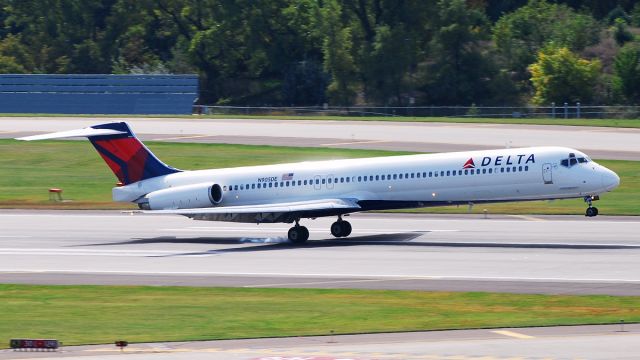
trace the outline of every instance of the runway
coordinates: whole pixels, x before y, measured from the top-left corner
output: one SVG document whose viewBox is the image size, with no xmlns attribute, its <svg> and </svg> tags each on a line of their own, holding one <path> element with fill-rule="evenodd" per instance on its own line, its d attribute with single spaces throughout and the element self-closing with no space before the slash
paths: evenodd
<svg viewBox="0 0 640 360">
<path fill-rule="evenodd" d="M 481 216 L 384 214 L 357 214 L 348 218 L 355 228 L 350 238 L 335 240 L 329 234 L 329 225 L 334 219 L 304 220 L 311 233 L 309 244 L 297 247 L 286 242 L 287 224 L 237 224 L 193 221 L 179 216 L 124 214 L 117 212 L 0 210 L 0 283 L 76 284 L 133 284 L 254 287 L 300 287 L 513 292 L 520 293 L 640 295 L 640 219 L 632 217 L 600 217 L 589 219 L 578 216 L 489 216 L 488 220 Z"/>
<path fill-rule="evenodd" d="M 622 326 L 617 325 L 503 329 L 490 329 L 334 336 L 192 342 L 139 344 L 132 344 L 123 352 L 111 345 L 67 347 L 56 353 L 44 353 L 0 351 L 0 359 L 21 359 L 70 358 L 87 360 L 116 358 L 130 360 L 162 359 L 179 360 L 185 359 L 230 360 L 515 360 L 545 360 L 564 359 L 617 360 L 636 359 L 640 341 L 640 326 L 636 324 Z"/>
<path fill-rule="evenodd" d="M 0 138 L 11 138 L 41 133 L 74 129 L 111 121 L 127 121 L 132 125 L 134 132 L 144 140 L 298 146 L 330 147 L 397 150 L 421 152 L 436 152 L 478 150 L 494 148 L 538 146 L 565 146 L 582 150 L 595 159 L 640 160 L 640 149 L 637 145 L 640 129 L 627 129 L 592 127 L 488 124 L 425 123 L 411 122 L 351 121 L 214 119 L 192 118 L 128 118 L 34 117 L 0 118 Z"/>
</svg>

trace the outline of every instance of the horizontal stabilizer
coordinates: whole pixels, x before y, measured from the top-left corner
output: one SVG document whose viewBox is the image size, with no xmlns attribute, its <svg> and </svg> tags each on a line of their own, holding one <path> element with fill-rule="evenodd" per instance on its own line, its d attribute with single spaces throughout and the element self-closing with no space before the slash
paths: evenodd
<svg viewBox="0 0 640 360">
<path fill-rule="evenodd" d="M 51 139 L 66 138 L 83 137 L 102 136 L 109 135 L 126 134 L 126 132 L 116 130 L 112 129 L 98 129 L 90 127 L 81 129 L 66 131 L 45 134 L 16 138 L 16 140 L 29 141 Z"/>
</svg>

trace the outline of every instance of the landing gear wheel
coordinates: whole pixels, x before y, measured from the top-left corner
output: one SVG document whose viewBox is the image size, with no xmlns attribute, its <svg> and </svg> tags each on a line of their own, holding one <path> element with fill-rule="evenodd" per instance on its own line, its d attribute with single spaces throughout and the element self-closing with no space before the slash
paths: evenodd
<svg viewBox="0 0 640 360">
<path fill-rule="evenodd" d="M 352 227 L 350 223 L 347 221 L 342 221 L 342 237 L 346 237 L 350 235 L 352 231 Z"/>
<path fill-rule="evenodd" d="M 309 232 L 307 228 L 303 226 L 296 225 L 288 230 L 288 238 L 291 243 L 296 244 L 302 244 L 306 242 L 308 240 L 309 236 Z"/>
<path fill-rule="evenodd" d="M 352 228 L 351 224 L 349 222 L 341 220 L 338 220 L 332 224 L 330 230 L 331 230 L 331 234 L 336 237 L 345 237 L 351 234 Z"/>
<path fill-rule="evenodd" d="M 588 207 L 586 211 L 585 216 L 590 217 L 594 217 L 598 215 L 598 209 L 595 207 Z"/>
</svg>

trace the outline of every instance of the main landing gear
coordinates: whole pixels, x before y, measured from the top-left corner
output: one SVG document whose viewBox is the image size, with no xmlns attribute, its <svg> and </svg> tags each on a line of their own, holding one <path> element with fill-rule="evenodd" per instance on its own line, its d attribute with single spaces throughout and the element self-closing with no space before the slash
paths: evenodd
<svg viewBox="0 0 640 360">
<path fill-rule="evenodd" d="M 332 224 L 330 230 L 331 230 L 331 234 L 336 237 L 345 237 L 351 234 L 352 228 L 351 224 L 347 221 L 343 221 L 341 216 L 339 216 L 337 221 Z"/>
<path fill-rule="evenodd" d="M 293 244 L 302 244 L 306 242 L 309 237 L 309 233 L 308 229 L 304 226 L 299 225 L 299 218 L 295 222 L 295 226 L 291 227 L 288 232 L 288 237 L 289 241 Z M 330 229 L 333 236 L 338 237 L 345 237 L 351 234 L 352 230 L 352 225 L 348 222 L 343 220 L 341 216 L 339 216 L 337 221 L 332 224 Z"/>
<path fill-rule="evenodd" d="M 592 201 L 597 200 L 600 198 L 597 196 L 585 196 L 584 201 L 588 203 L 588 207 L 586 210 L 585 216 L 588 217 L 594 217 L 598 215 L 598 210 L 596 207 L 592 206 Z"/>
<path fill-rule="evenodd" d="M 296 244 L 301 244 L 307 241 L 309 237 L 309 233 L 308 229 L 304 226 L 299 226 L 299 220 L 295 220 L 295 226 L 290 228 L 288 232 L 288 238 L 291 243 Z"/>
</svg>

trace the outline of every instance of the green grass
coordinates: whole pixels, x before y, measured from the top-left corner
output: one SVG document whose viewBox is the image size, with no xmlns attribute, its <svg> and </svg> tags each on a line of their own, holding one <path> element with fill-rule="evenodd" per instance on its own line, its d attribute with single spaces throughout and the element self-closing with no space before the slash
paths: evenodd
<svg viewBox="0 0 640 360">
<path fill-rule="evenodd" d="M 88 142 L 74 141 L 22 142 L 0 139 L 0 208 L 32 208 L 36 207 L 59 208 L 133 208 L 126 204 L 111 202 L 111 189 L 117 180 Z M 150 142 L 149 147 L 165 162 L 182 169 L 202 169 L 292 162 L 310 160 L 398 155 L 408 153 L 371 150 L 335 149 L 213 144 Z M 640 162 L 605 160 L 599 162 L 617 172 L 621 178 L 621 186 L 612 192 L 603 195 L 602 200 L 596 203 L 602 214 L 615 215 L 640 215 Z M 585 205 L 581 199 L 546 201 L 477 205 L 473 208 L 473 212 L 480 213 L 486 208 L 490 213 L 527 214 L 583 214 Z M 414 212 L 464 213 L 468 211 L 467 205 L 410 210 Z M 57 187 L 64 189 L 64 198 L 74 200 L 66 203 L 53 203 L 48 200 L 48 188 Z"/>
<path fill-rule="evenodd" d="M 176 118 L 199 119 L 246 119 L 287 120 L 356 121 L 381 121 L 404 122 L 427 122 L 489 124 L 546 125 L 583 126 L 629 128 L 640 128 L 640 119 L 590 119 L 538 118 L 495 118 L 447 117 L 417 117 L 395 116 L 332 116 L 310 115 L 94 115 L 90 114 L 84 115 L 50 114 L 0 114 L 0 117 L 49 117 L 54 118 L 59 117 L 124 118 Z"/>
<path fill-rule="evenodd" d="M 0 346 L 6 346 L 11 337 L 40 338 L 56 338 L 67 345 L 108 343 L 120 338 L 135 342 L 171 341 L 315 335 L 325 335 L 333 331 L 337 334 L 428 330 L 614 323 L 623 318 L 626 322 L 640 322 L 640 297 L 524 295 L 510 294 L 355 290 L 206 288 L 176 287 L 63 286 L 0 285 Z"/>
</svg>

